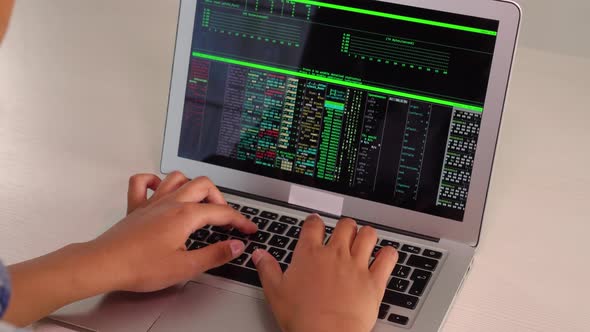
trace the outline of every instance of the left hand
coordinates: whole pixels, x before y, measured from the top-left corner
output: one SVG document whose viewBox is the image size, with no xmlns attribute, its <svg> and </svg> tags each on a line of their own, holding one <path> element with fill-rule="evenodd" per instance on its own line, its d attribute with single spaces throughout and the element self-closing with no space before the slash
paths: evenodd
<svg viewBox="0 0 590 332">
<path fill-rule="evenodd" d="M 26 326 L 67 304 L 103 293 L 114 291 L 134 291 L 143 292 L 159 290 L 194 277 L 210 269 L 223 264 L 240 255 L 244 249 L 243 242 L 233 240 L 216 243 L 200 250 L 188 251 L 184 244 L 191 233 L 206 225 L 230 225 L 245 233 L 255 233 L 258 227 L 228 205 L 220 192 L 208 178 L 198 178 L 192 181 L 176 171 L 161 181 L 157 176 L 148 174 L 134 176 L 130 179 L 128 195 L 128 215 L 101 236 L 89 242 L 72 244 L 47 255 L 8 267 L 12 282 L 12 297 L 4 319 L 18 326 Z M 148 199 L 148 189 L 154 190 L 154 194 Z"/>
<path fill-rule="evenodd" d="M 223 241 L 195 251 L 187 251 L 184 244 L 190 234 L 206 225 L 230 225 L 247 234 L 256 232 L 257 226 L 227 204 L 221 193 L 209 179 L 202 177 L 191 181 L 179 172 L 174 172 L 162 181 L 155 175 L 147 174 L 136 175 L 130 178 L 128 196 L 128 216 L 108 231 L 89 244 L 96 252 L 100 252 L 107 260 L 111 261 L 108 273 L 121 276 L 114 281 L 115 290 L 137 291 L 141 292 L 158 290 L 192 278 L 212 268 L 222 265 L 239 256 L 244 251 L 244 244 L 237 240 Z M 148 199 L 147 195 L 148 189 L 154 190 L 154 194 Z"/>
</svg>

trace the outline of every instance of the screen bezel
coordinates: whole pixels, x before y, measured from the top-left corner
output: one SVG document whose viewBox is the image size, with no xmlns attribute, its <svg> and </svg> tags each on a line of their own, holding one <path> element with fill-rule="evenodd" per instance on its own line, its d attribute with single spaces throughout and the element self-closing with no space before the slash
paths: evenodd
<svg viewBox="0 0 590 332">
<path fill-rule="evenodd" d="M 392 1 L 384 0 L 387 2 L 492 19 L 500 22 L 491 70 L 470 187 L 464 218 L 462 222 L 331 192 L 328 193 L 344 198 L 343 215 L 432 237 L 448 239 L 475 246 L 478 242 L 499 131 L 517 39 L 521 14 L 520 8 L 516 3 L 505 1 L 485 1 L 451 0 L 442 2 L 438 0 L 400 0 Z M 178 157 L 178 150 L 182 118 L 195 21 L 197 0 L 182 0 L 180 6 L 176 45 L 172 73 L 168 109 L 164 137 L 161 166 L 162 174 L 177 170 L 184 172 L 188 177 L 207 176 L 220 186 L 285 202 L 288 201 L 292 183 L 263 176 L 183 158 Z"/>
</svg>

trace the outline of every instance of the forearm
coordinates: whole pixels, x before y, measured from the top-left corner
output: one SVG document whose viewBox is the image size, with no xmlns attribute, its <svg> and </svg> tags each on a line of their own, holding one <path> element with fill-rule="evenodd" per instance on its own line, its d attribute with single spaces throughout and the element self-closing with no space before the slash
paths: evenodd
<svg viewBox="0 0 590 332">
<path fill-rule="evenodd" d="M 12 285 L 12 295 L 4 320 L 19 326 L 25 326 L 51 313 L 59 308 L 72 302 L 112 290 L 112 280 L 106 280 L 100 272 L 105 270 L 103 265 L 105 260 L 97 259 L 96 254 L 91 251 L 88 244 L 72 244 L 57 251 L 44 256 L 8 267 Z"/>
</svg>

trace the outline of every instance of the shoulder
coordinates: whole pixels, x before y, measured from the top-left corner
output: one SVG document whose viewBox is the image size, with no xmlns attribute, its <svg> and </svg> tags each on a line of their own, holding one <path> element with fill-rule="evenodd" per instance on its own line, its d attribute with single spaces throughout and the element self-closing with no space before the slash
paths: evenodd
<svg viewBox="0 0 590 332">
<path fill-rule="evenodd" d="M 0 260 L 0 318 L 2 317 L 8 305 L 10 297 L 10 281 L 7 269 Z"/>
</svg>

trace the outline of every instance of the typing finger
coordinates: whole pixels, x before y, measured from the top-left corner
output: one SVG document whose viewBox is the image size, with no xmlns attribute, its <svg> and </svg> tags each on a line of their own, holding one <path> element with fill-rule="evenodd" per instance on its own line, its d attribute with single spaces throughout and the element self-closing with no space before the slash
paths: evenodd
<svg viewBox="0 0 590 332">
<path fill-rule="evenodd" d="M 163 180 L 151 199 L 157 200 L 171 193 L 175 192 L 179 188 L 189 181 L 189 180 L 185 175 L 180 172 L 175 171 L 171 173 Z"/>
<path fill-rule="evenodd" d="M 180 213 L 187 227 L 187 236 L 197 230 L 207 225 L 220 226 L 230 226 L 236 228 L 242 232 L 248 234 L 255 233 L 257 230 L 257 225 L 232 208 L 226 205 L 187 203 L 182 204 Z"/>
<path fill-rule="evenodd" d="M 201 202 L 205 201 L 208 203 L 226 205 L 227 203 L 219 190 L 209 178 L 205 177 L 199 177 L 183 185 L 175 195 L 177 201 L 186 202 Z"/>
<path fill-rule="evenodd" d="M 129 214 L 139 207 L 144 204 L 147 200 L 148 189 L 156 191 L 159 186 L 162 180 L 157 176 L 153 174 L 136 174 L 129 179 L 128 194 L 128 203 L 127 214 Z"/>
<path fill-rule="evenodd" d="M 377 242 L 377 235 L 375 229 L 369 226 L 364 226 L 359 230 L 357 235 L 355 239 L 351 250 L 351 254 L 362 266 L 367 267 L 374 248 Z"/>
<path fill-rule="evenodd" d="M 308 216 L 303 224 L 298 244 L 298 246 L 314 247 L 323 246 L 323 244 L 325 233 L 325 225 L 320 216 L 316 214 L 311 214 L 313 215 Z"/>
</svg>

